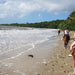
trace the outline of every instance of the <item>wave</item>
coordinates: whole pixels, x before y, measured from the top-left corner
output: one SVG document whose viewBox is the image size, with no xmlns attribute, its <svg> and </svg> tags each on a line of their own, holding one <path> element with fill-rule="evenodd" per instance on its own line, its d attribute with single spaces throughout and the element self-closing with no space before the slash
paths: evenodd
<svg viewBox="0 0 75 75">
<path fill-rule="evenodd" d="M 36 45 L 44 42 L 50 40 L 51 37 L 56 36 L 56 30 L 54 29 L 39 29 L 35 28 L 35 29 L 21 30 L 0 30 L 0 60 L 3 61 L 16 58 L 17 57 L 18 57 L 23 54 L 33 49 L 34 48 L 36 47 L 34 46 L 38 46 Z"/>
</svg>

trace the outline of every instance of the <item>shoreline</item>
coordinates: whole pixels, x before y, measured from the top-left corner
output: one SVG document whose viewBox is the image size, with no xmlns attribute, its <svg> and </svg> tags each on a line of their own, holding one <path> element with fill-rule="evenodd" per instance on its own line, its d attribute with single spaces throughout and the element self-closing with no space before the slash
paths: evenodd
<svg viewBox="0 0 75 75">
<path fill-rule="evenodd" d="M 70 41 L 67 49 L 64 48 L 63 40 L 61 40 L 61 36 L 63 35 L 60 35 L 56 37 L 58 40 L 57 44 L 54 48 L 50 48 L 52 49 L 52 51 L 50 49 L 49 44 L 47 45 L 49 46 L 43 45 L 39 50 L 39 45 L 37 50 L 37 48 L 35 48 L 35 49 L 31 51 L 26 53 L 19 57 L 14 59 L 2 62 L 0 62 L 1 66 L 0 64 L 0 74 L 3 75 L 7 75 L 5 74 L 10 75 L 72 75 L 74 67 L 74 64 L 73 57 L 70 57 L 68 56 L 70 52 L 69 47 L 74 40 L 72 39 L 73 37 L 74 32 L 72 30 L 70 33 L 71 39 Z M 47 48 L 48 54 L 46 58 L 45 55 L 46 53 L 47 55 L 46 51 L 43 52 L 43 49 L 46 50 Z M 28 56 L 29 54 L 33 54 L 34 56 L 33 58 Z M 42 48 L 43 46 L 44 46 L 44 48 Z M 50 53 L 50 50 L 52 52 Z M 42 51 L 40 51 L 41 49 Z"/>
</svg>

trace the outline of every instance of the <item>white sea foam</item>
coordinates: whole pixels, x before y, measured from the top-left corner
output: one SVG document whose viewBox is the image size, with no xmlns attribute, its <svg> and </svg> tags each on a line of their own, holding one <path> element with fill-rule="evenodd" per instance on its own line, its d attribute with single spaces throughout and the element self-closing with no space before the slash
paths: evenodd
<svg viewBox="0 0 75 75">
<path fill-rule="evenodd" d="M 5 53 L 7 53 L 14 50 L 18 50 L 19 49 L 30 45 L 34 47 L 33 48 L 36 46 L 32 43 L 33 44 L 28 44 L 15 48 L 2 52 L 0 54 L 1 55 Z"/>
<path fill-rule="evenodd" d="M 29 51 L 33 49 L 34 47 L 35 49 L 35 45 L 42 43 L 49 40 L 50 37 L 55 36 L 56 36 L 56 32 L 55 31 L 57 30 L 53 29 L 55 30 L 51 29 L 34 29 L 32 30 L 31 28 L 27 30 L 19 30 L 18 27 L 16 31 L 16 29 L 8 30 L 0 30 L 0 57 L 3 57 L 5 57 L 1 59 L 1 58 L 0 59 L 0 61 L 4 60 L 13 59 L 23 54 L 24 53 Z"/>
<path fill-rule="evenodd" d="M 9 67 L 10 67 L 14 64 L 12 63 L 4 63 L 3 61 L 2 65 Z"/>
<path fill-rule="evenodd" d="M 34 47 L 34 45 L 32 45 L 32 48 L 30 48 L 24 51 L 20 52 L 17 54 L 13 56 L 11 56 L 2 60 L 1 61 L 1 62 L 4 61 L 11 59 L 13 59 L 20 56 L 21 55 L 33 49 Z"/>
</svg>

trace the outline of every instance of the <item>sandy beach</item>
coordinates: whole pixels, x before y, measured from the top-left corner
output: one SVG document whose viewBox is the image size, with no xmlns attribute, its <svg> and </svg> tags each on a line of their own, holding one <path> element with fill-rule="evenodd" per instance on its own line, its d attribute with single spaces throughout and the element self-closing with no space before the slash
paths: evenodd
<svg viewBox="0 0 75 75">
<path fill-rule="evenodd" d="M 0 63 L 0 75 L 74 75 L 72 74 L 73 72 L 74 64 L 73 57 L 70 57 L 68 56 L 70 52 L 69 48 L 72 42 L 74 41 L 73 38 L 73 36 L 74 32 L 72 31 L 71 30 L 70 35 L 71 39 L 68 45 L 68 48 L 66 49 L 65 49 L 63 44 L 63 40 L 61 40 L 62 35 L 60 36 L 55 37 L 58 39 L 58 43 L 57 43 L 56 47 L 52 48 L 52 51 L 50 50 L 51 48 L 49 48 L 49 44 L 47 43 L 43 45 L 42 46 L 44 47 L 40 47 L 40 50 L 39 48 L 39 44 L 37 49 L 35 46 L 36 52 L 33 48 L 33 50 L 26 53 L 27 54 L 23 54 L 19 57 L 11 60 L 8 59 L 8 61 L 5 61 L 5 60 L 1 62 Z M 41 50 L 43 51 L 40 51 Z"/>
</svg>

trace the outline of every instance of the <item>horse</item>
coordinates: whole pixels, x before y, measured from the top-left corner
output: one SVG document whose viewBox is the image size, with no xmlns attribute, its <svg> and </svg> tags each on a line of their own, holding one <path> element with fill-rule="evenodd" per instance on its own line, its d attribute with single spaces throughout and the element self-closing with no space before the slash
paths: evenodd
<svg viewBox="0 0 75 75">
<path fill-rule="evenodd" d="M 65 50 L 67 47 L 68 43 L 70 39 L 70 36 L 68 35 L 64 35 L 63 38 Z"/>
<path fill-rule="evenodd" d="M 72 55 L 74 60 L 74 75 L 75 75 L 75 49 L 74 47 Z"/>
<path fill-rule="evenodd" d="M 73 56 L 74 62 L 74 73 L 73 74 L 75 75 L 75 41 L 73 42 L 72 43 L 70 47 L 71 55 Z"/>
</svg>

